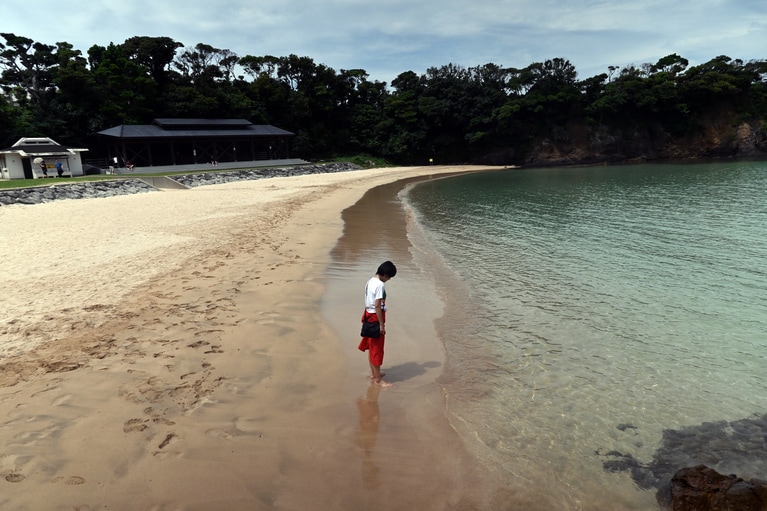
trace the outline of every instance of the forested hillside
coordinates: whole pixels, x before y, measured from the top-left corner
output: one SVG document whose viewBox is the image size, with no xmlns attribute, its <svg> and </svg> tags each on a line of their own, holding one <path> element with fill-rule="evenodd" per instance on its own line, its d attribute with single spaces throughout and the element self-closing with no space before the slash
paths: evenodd
<svg viewBox="0 0 767 511">
<path fill-rule="evenodd" d="M 363 69 L 335 70 L 306 57 L 239 55 L 201 43 L 191 48 L 166 37 L 132 37 L 123 43 L 89 47 L 86 54 L 64 42 L 49 45 L 4 32 L 0 36 L 0 146 L 7 147 L 23 136 L 49 136 L 64 144 L 88 147 L 99 152 L 95 132 L 120 124 L 145 124 L 162 117 L 211 118 L 245 118 L 256 124 L 271 124 L 296 133 L 291 155 L 313 160 L 341 155 L 368 154 L 401 164 L 422 164 L 433 158 L 436 163 L 549 164 L 616 162 L 650 159 L 675 159 L 726 156 L 758 156 L 767 154 L 767 60 L 744 62 L 722 55 L 694 67 L 675 53 L 652 63 L 610 68 L 603 74 L 583 79 L 566 59 L 556 58 L 517 69 L 491 63 L 467 68 L 452 64 L 430 68 L 422 75 L 405 70 L 389 84 L 371 80 Z"/>
</svg>

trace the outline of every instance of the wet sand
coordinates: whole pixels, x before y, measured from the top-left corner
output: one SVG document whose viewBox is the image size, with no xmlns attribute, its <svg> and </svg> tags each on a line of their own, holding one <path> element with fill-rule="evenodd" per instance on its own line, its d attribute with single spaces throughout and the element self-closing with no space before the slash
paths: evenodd
<svg viewBox="0 0 767 511">
<path fill-rule="evenodd" d="M 251 510 L 284 509 L 502 509 L 498 494 L 489 494 L 483 485 L 496 486 L 491 477 L 465 450 L 444 417 L 442 392 L 435 382 L 445 361 L 433 322 L 442 312 L 432 284 L 419 275 L 409 256 L 404 214 L 394 199 L 404 180 L 480 170 L 475 167 L 424 167 L 371 170 L 232 183 L 188 190 L 0 208 L 3 308 L 0 318 L 0 498 L 1 509 Z M 400 274 L 388 284 L 391 308 L 384 369 L 396 387 L 381 390 L 368 384 L 366 355 L 355 350 L 362 295 L 360 289 L 384 257 L 396 261 Z M 381 212 L 381 231 L 362 220 L 369 211 Z"/>
</svg>

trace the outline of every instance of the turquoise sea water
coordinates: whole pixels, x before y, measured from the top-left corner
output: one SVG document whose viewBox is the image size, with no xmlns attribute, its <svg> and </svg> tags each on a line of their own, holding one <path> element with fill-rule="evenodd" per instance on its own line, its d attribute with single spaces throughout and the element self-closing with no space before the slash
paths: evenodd
<svg viewBox="0 0 767 511">
<path fill-rule="evenodd" d="M 451 422 L 477 456 L 498 476 L 497 485 L 508 490 L 510 509 L 604 510 L 657 509 L 656 492 L 678 467 L 704 462 L 723 473 L 767 479 L 767 162 L 727 163 L 509 170 L 459 176 L 417 184 L 403 193 L 404 202 L 417 224 L 410 234 L 419 267 L 435 279 L 447 308 L 437 325 L 449 360 L 442 377 Z"/>
</svg>

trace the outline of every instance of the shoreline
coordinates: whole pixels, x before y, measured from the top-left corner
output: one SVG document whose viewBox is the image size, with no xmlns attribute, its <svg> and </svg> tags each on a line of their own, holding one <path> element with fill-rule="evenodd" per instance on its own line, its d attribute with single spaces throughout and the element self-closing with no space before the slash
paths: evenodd
<svg viewBox="0 0 767 511">
<path fill-rule="evenodd" d="M 269 509 L 368 504 L 368 509 L 391 507 L 393 499 L 431 509 L 444 509 L 433 498 L 454 504 L 469 497 L 471 476 L 467 458 L 446 456 L 440 443 L 454 434 L 448 425 L 424 431 L 442 405 L 434 382 L 421 384 L 420 374 L 379 396 L 377 422 L 364 379 L 367 359 L 357 353 L 353 363 L 343 353 L 347 343 L 323 317 L 321 308 L 333 243 L 341 237 L 343 226 L 340 213 L 376 186 L 409 178 L 494 169 L 490 167 L 421 167 L 292 177 L 205 187 L 196 190 L 2 208 L 0 212 L 6 243 L 4 287 L 31 291 L 14 296 L 0 323 L 3 335 L 0 401 L 6 414 L 0 425 L 0 438 L 6 447 L 0 468 L 6 486 L 0 501 L 10 508 L 56 509 L 87 508 Z M 381 460 L 375 462 L 381 485 L 370 487 L 363 462 L 373 437 Z M 419 488 L 412 493 L 402 491 L 405 483 Z M 433 343 L 426 347 L 428 361 L 433 358 Z"/>
</svg>

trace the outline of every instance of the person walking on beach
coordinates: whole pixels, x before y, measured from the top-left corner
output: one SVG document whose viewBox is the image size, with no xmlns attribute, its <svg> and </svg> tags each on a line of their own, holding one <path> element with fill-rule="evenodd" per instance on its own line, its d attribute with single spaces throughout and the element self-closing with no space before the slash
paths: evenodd
<svg viewBox="0 0 767 511">
<path fill-rule="evenodd" d="M 363 337 L 358 347 L 360 351 L 368 351 L 372 382 L 381 387 L 390 387 L 394 385 L 383 380 L 385 374 L 380 371 L 384 355 L 386 308 L 386 292 L 384 284 L 396 275 L 397 271 L 396 266 L 390 261 L 386 261 L 379 266 L 375 275 L 368 280 L 365 287 L 365 307 L 361 322 L 378 323 L 380 330 L 380 336 L 376 338 L 372 337 Z"/>
</svg>

